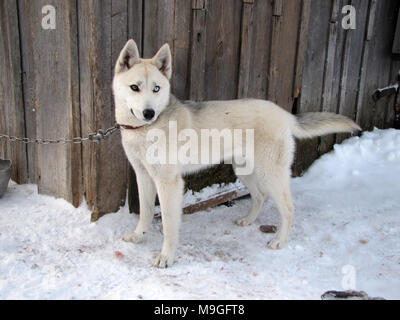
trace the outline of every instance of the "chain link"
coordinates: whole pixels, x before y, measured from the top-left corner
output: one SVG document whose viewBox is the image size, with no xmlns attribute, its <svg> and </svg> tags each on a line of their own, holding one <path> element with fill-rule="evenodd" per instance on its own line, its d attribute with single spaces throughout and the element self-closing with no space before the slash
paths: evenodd
<svg viewBox="0 0 400 320">
<path fill-rule="evenodd" d="M 76 137 L 71 139 L 67 138 L 63 139 L 50 139 L 32 138 L 28 138 L 24 137 L 24 138 L 8 135 L 0 134 L 0 140 L 3 139 L 7 140 L 11 142 L 20 142 L 26 144 L 32 143 L 37 144 L 45 145 L 52 144 L 70 144 L 68 143 L 76 144 L 80 144 L 86 142 L 94 142 L 99 144 L 101 140 L 105 140 L 114 133 L 119 130 L 120 130 L 120 126 L 117 124 L 105 130 L 99 130 L 94 133 L 89 133 L 88 137 L 82 138 L 84 137 Z"/>
</svg>

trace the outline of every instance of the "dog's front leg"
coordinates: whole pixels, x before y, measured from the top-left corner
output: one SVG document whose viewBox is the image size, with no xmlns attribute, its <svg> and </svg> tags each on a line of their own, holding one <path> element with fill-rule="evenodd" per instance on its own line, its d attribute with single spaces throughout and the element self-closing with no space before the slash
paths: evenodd
<svg viewBox="0 0 400 320">
<path fill-rule="evenodd" d="M 139 162 L 132 163 L 135 171 L 138 188 L 140 207 L 140 211 L 139 222 L 134 232 L 132 233 L 128 233 L 123 236 L 123 240 L 130 242 L 138 243 L 142 241 L 145 234 L 149 228 L 152 222 L 154 215 L 155 202 L 156 194 L 156 188 L 152 178 L 148 173 L 144 166 Z"/>
<path fill-rule="evenodd" d="M 155 181 L 158 193 L 161 209 L 164 239 L 162 250 L 154 262 L 154 266 L 161 268 L 165 268 L 173 264 L 176 250 L 178 243 L 182 212 L 182 206 L 184 182 L 180 175 L 175 175 L 166 179 L 164 178 Z"/>
</svg>

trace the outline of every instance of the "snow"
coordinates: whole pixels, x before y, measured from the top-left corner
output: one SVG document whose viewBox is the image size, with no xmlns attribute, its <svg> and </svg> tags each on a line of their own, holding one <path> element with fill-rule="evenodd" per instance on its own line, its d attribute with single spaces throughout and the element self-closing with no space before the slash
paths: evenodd
<svg viewBox="0 0 400 320">
<path fill-rule="evenodd" d="M 115 214 L 107 215 L 95 223 L 90 223 L 90 212 L 84 204 L 77 209 L 63 200 L 37 194 L 35 186 L 10 184 L 8 191 L 0 201 L 0 299 L 320 299 L 321 294 L 329 290 L 355 289 L 388 299 L 400 299 L 400 183 L 400 130 L 376 130 L 349 139 L 318 160 L 303 177 L 292 180 L 293 197 L 296 210 L 288 246 L 280 251 L 268 250 L 266 245 L 273 235 L 260 232 L 259 225 L 280 223 L 273 201 L 267 200 L 256 223 L 248 227 L 238 227 L 232 222 L 250 209 L 250 199 L 235 201 L 232 207 L 221 206 L 204 212 L 184 216 L 176 263 L 170 268 L 162 270 L 151 267 L 152 261 L 162 246 L 161 220 L 155 221 L 145 242 L 141 244 L 124 243 L 121 239 L 122 234 L 132 231 L 138 220 L 138 215 L 130 215 L 126 206 Z"/>
</svg>

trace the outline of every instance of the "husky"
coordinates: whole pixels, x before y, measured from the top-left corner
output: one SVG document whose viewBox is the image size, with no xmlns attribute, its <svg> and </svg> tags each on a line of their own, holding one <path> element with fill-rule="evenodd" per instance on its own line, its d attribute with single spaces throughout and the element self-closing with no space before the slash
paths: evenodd
<svg viewBox="0 0 400 320">
<path fill-rule="evenodd" d="M 238 177 L 247 188 L 251 196 L 252 204 L 248 215 L 235 221 L 238 226 L 248 226 L 256 220 L 265 199 L 269 195 L 275 203 L 280 214 L 281 222 L 275 237 L 266 245 L 271 249 L 282 249 L 287 242 L 294 211 L 290 189 L 291 167 L 294 158 L 295 146 L 295 138 L 302 139 L 342 132 L 351 132 L 362 129 L 351 120 L 343 116 L 331 113 L 306 113 L 295 116 L 269 101 L 256 99 L 247 99 L 226 101 L 182 102 L 171 93 L 172 58 L 169 44 L 164 44 L 152 59 L 141 59 L 136 43 L 130 39 L 122 50 L 116 63 L 113 84 L 116 122 L 120 125 L 122 144 L 127 157 L 136 173 L 140 205 L 140 214 L 139 221 L 134 232 L 123 235 L 123 241 L 138 243 L 142 241 L 153 220 L 156 194 L 160 202 L 164 238 L 161 252 L 154 261 L 154 267 L 165 268 L 173 264 L 178 242 L 181 221 L 184 183 L 182 176 L 201 170 L 210 166 L 205 164 L 198 165 L 177 163 L 151 163 L 145 155 L 152 142 L 147 138 L 148 133 L 154 129 L 168 132 L 169 122 L 176 121 L 178 130 L 191 129 L 198 133 L 203 129 L 254 129 L 254 155 L 249 155 L 248 160 L 254 161 L 254 168 L 250 174 L 240 174 L 237 169 L 238 165 L 232 160 L 233 168 Z M 236 145 L 231 145 L 230 149 L 225 147 L 221 162 L 227 160 L 235 151 Z M 162 143 L 167 144 L 171 143 L 167 137 Z M 205 152 L 202 144 L 198 152 Z"/>
</svg>

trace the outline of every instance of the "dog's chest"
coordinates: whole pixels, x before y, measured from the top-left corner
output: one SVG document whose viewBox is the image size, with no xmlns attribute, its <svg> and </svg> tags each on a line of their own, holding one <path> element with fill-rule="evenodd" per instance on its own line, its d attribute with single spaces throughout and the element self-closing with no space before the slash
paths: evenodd
<svg viewBox="0 0 400 320">
<path fill-rule="evenodd" d="M 125 131 L 121 133 L 122 139 L 122 144 L 125 152 L 129 159 L 134 158 L 140 158 L 145 154 L 148 142 L 144 136 L 140 134 L 133 132 Z"/>
</svg>

